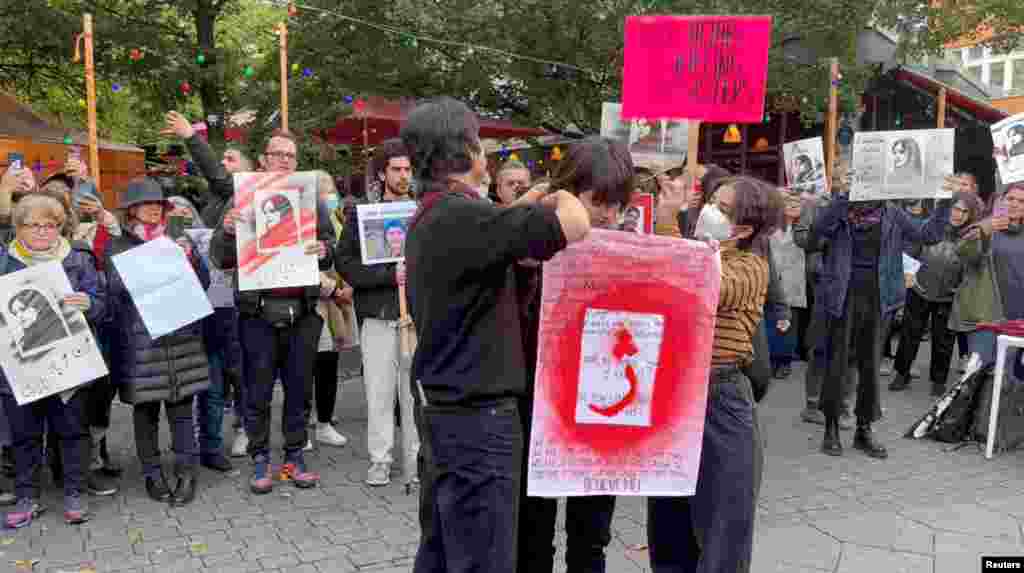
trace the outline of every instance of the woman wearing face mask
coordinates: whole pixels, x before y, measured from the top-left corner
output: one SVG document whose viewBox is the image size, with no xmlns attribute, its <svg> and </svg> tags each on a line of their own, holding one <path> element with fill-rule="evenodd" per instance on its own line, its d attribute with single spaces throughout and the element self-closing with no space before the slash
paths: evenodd
<svg viewBox="0 0 1024 573">
<path fill-rule="evenodd" d="M 839 422 L 843 383 L 851 367 L 856 367 L 859 375 L 855 413 L 858 421 L 853 446 L 876 458 L 887 458 L 887 450 L 872 433 L 872 424 L 881 417 L 879 378 L 882 344 L 888 322 L 898 308 L 904 306 L 906 295 L 902 261 L 905 241 L 918 241 L 931 245 L 942 239 L 949 221 L 949 206 L 946 201 L 927 222 L 916 221 L 903 209 L 878 201 L 850 203 L 844 189 L 837 189 L 831 204 L 819 212 L 810 229 L 808 243 L 812 246 L 826 239 L 829 246 L 823 265 L 823 279 L 820 284 L 827 337 L 824 350 L 826 363 L 820 406 L 825 418 L 825 433 L 821 450 L 828 455 L 842 455 Z"/>
<path fill-rule="evenodd" d="M 769 238 L 782 222 L 783 202 L 777 189 L 750 177 L 730 177 L 718 187 L 718 208 L 725 220 L 699 224 L 695 232 L 704 237 L 721 238 L 721 286 L 716 318 L 702 452 L 695 495 L 691 497 L 648 498 L 648 537 L 651 566 L 654 573 L 686 571 L 750 572 L 756 506 L 763 463 L 763 454 L 751 382 L 743 373 L 743 367 L 754 358 L 754 338 L 761 322 L 769 283 Z"/>
<path fill-rule="evenodd" d="M 894 366 L 896 375 L 888 387 L 892 392 L 906 389 L 911 383 L 910 369 L 916 357 L 921 340 L 930 318 L 931 322 L 931 345 L 930 376 L 932 384 L 931 396 L 940 396 L 944 393 L 955 341 L 954 331 L 949 328 L 948 324 L 954 296 L 963 276 L 961 262 L 957 250 L 961 232 L 979 220 L 983 206 L 976 196 L 965 193 L 955 193 L 950 222 L 942 241 L 931 245 L 916 245 L 909 254 L 923 264 L 912 279 L 912 286 L 908 289 L 903 328 Z"/>
<path fill-rule="evenodd" d="M 85 493 L 88 468 L 83 466 L 88 451 L 87 388 L 80 387 L 21 406 L 17 404 L 5 376 L 0 372 L 0 394 L 12 431 L 17 475 L 15 485 L 18 500 L 16 509 L 7 515 L 6 524 L 8 528 L 20 528 L 29 525 L 34 517 L 44 510 L 39 501 L 38 469 L 42 459 L 44 420 L 48 429 L 48 441 L 59 442 L 63 461 L 58 477 L 64 484 L 64 518 L 67 524 L 79 524 L 89 520 L 80 496 Z M 12 213 L 17 237 L 8 245 L 0 247 L 0 256 L 5 260 L 4 273 L 9 274 L 30 267 L 56 261 L 61 263 L 75 292 L 60 300 L 60 312 L 82 311 L 91 325 L 101 321 L 107 300 L 92 255 L 87 246 L 70 242 L 59 233 L 67 218 L 65 207 L 55 197 L 40 193 L 27 196 L 18 203 Z M 49 303 L 37 295 L 14 299 L 9 303 L 12 312 L 21 315 L 27 339 L 46 317 L 60 321 Z M 49 333 L 62 328 L 62 322 L 51 322 Z M 22 350 L 28 350 L 29 341 L 23 341 Z"/>
<path fill-rule="evenodd" d="M 107 270 L 109 294 L 112 381 L 119 390 L 122 403 L 133 405 L 134 439 L 143 470 L 147 492 L 152 499 L 180 506 L 194 501 L 197 485 L 196 425 L 193 416 L 193 397 L 209 388 L 208 362 L 203 348 L 201 323 L 192 323 L 155 340 L 151 338 L 121 277 L 109 259 L 145 243 L 166 236 L 168 218 L 174 204 L 166 200 L 159 184 L 149 177 L 131 181 L 122 194 L 123 235 L 114 240 L 108 254 Z M 169 489 L 162 472 L 159 443 L 159 416 L 163 404 L 171 430 L 177 480 L 174 490 Z M 204 289 L 210 285 L 210 276 L 206 265 L 187 239 L 178 240 Z"/>
<path fill-rule="evenodd" d="M 1024 216 L 1024 182 L 1010 185 L 1002 196 L 996 199 L 996 209 L 989 225 L 972 225 L 964 234 L 958 252 L 965 268 L 964 281 L 957 293 L 950 318 L 950 327 L 957 332 L 967 332 L 970 353 L 979 355 L 984 365 L 995 362 L 995 333 L 975 330 L 979 323 L 1024 319 Z"/>
</svg>

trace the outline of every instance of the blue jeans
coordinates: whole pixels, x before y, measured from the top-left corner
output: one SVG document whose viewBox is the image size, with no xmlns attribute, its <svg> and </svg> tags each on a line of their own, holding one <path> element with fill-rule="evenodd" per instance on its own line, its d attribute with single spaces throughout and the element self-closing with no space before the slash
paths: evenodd
<svg viewBox="0 0 1024 573">
<path fill-rule="evenodd" d="M 763 464 L 763 448 L 750 381 L 737 369 L 712 370 L 696 490 L 693 497 L 648 497 L 648 534 L 650 562 L 653 573 L 750 573 L 755 514 Z"/>
<path fill-rule="evenodd" d="M 979 331 L 967 332 L 967 346 L 971 354 L 976 353 L 980 355 L 983 365 L 994 364 L 996 357 L 996 336 L 994 332 L 977 330 Z"/>
<path fill-rule="evenodd" d="M 798 358 L 797 349 L 798 333 L 797 314 L 793 312 L 791 323 L 788 329 L 785 333 L 780 332 L 777 327 L 780 320 L 775 312 L 767 312 L 765 323 L 767 331 L 771 364 L 773 369 L 789 365 Z"/>
<path fill-rule="evenodd" d="M 223 425 L 225 380 L 224 373 L 225 367 L 224 354 L 221 350 L 207 353 L 209 362 L 210 382 L 208 390 L 198 395 L 199 446 L 201 455 L 221 453 L 223 446 Z"/>
</svg>

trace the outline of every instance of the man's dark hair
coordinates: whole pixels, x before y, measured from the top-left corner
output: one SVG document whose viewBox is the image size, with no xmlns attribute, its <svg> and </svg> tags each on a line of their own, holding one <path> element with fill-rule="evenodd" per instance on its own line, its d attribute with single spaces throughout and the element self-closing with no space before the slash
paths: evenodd
<svg viewBox="0 0 1024 573">
<path fill-rule="evenodd" d="M 629 203 L 634 189 L 634 168 L 631 156 L 625 144 L 616 140 L 600 137 L 590 137 L 578 143 L 571 145 L 565 158 L 559 161 L 552 176 L 551 190 L 564 189 L 576 195 L 589 191 L 594 191 L 593 200 L 600 204 L 619 203 L 624 206 Z"/>
<path fill-rule="evenodd" d="M 383 141 L 380 145 L 377 150 L 373 160 L 373 173 L 378 176 L 386 171 L 391 159 L 395 158 L 404 157 L 411 159 L 409 151 L 405 144 L 398 138 L 394 138 Z"/>
<path fill-rule="evenodd" d="M 454 175 L 468 173 L 473 167 L 473 154 L 480 153 L 479 122 L 474 112 L 464 104 L 449 97 L 441 97 L 418 106 L 409 114 L 401 131 L 401 138 L 409 152 L 416 180 L 422 185 L 422 193 L 446 190 L 449 178 Z"/>
</svg>

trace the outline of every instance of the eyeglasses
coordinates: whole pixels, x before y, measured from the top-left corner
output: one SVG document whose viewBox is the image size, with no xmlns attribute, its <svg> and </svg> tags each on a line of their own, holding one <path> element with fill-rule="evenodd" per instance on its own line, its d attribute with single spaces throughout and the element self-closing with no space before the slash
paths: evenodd
<svg viewBox="0 0 1024 573">
<path fill-rule="evenodd" d="M 297 157 L 297 155 L 293 153 L 281 152 L 268 152 L 264 155 L 267 157 L 281 160 L 294 161 Z"/>
<path fill-rule="evenodd" d="M 51 233 L 55 231 L 59 228 L 59 225 L 52 223 L 33 223 L 31 224 L 23 224 L 22 226 L 26 228 L 32 232 L 39 233 Z"/>
</svg>

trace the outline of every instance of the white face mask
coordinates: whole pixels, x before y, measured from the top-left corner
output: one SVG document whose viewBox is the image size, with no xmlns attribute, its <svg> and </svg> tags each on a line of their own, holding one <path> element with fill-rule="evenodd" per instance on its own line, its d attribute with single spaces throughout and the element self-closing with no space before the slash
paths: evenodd
<svg viewBox="0 0 1024 573">
<path fill-rule="evenodd" d="M 732 225 L 726 215 L 720 211 L 716 205 L 712 204 L 708 204 L 703 207 L 699 216 L 695 229 L 695 237 L 699 238 L 708 236 L 720 242 L 728 240 L 732 235 Z"/>
</svg>

